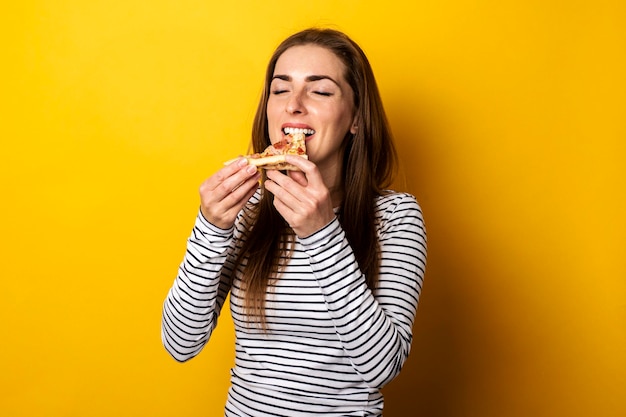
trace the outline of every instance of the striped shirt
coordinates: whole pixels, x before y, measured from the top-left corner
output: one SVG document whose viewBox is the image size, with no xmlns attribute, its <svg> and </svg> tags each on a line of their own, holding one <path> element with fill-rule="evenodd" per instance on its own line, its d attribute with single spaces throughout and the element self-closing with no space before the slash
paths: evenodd
<svg viewBox="0 0 626 417">
<path fill-rule="evenodd" d="M 316 415 L 331 416 L 381 416 L 383 407 L 381 388 L 398 374 L 410 351 L 413 325 L 424 276 L 426 260 L 426 235 L 421 210 L 414 197 L 405 193 L 389 193 L 376 199 L 376 226 L 381 248 L 381 260 L 378 286 L 374 292 L 369 290 L 338 219 L 334 219 L 322 229 L 303 239 L 297 238 L 290 258 L 279 279 L 270 284 L 266 304 L 267 331 L 246 321 L 243 311 L 243 295 L 241 289 L 241 265 L 233 265 L 249 218 L 242 210 L 234 226 L 227 230 L 218 228 L 198 214 L 178 275 L 164 302 L 162 325 L 162 340 L 167 351 L 178 361 L 186 361 L 198 354 L 209 340 L 228 293 L 236 337 L 236 353 L 224 416 L 279 416 L 292 417 Z M 259 201 L 257 194 L 250 203 Z"/>
</svg>

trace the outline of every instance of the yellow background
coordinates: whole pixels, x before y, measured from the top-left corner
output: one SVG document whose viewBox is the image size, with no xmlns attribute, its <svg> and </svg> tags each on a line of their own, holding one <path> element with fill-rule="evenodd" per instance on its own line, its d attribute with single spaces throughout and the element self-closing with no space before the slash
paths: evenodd
<svg viewBox="0 0 626 417">
<path fill-rule="evenodd" d="M 4 4 L 0 20 L 1 49 L 0 86 L 1 183 L 0 406 L 1 416 L 220 416 L 233 357 L 231 320 L 224 315 L 215 337 L 198 358 L 181 365 L 169 358 L 159 342 L 161 303 L 175 275 L 197 210 L 199 184 L 227 159 L 245 151 L 266 63 L 276 44 L 292 32 L 311 25 L 328 25 L 345 31 L 364 47 L 373 64 L 400 150 L 404 174 L 396 187 L 415 193 L 424 208 L 430 245 L 428 272 L 416 324 L 413 352 L 401 376 L 386 388 L 386 417 L 613 416 L 626 416 L 626 82 L 626 7 L 623 1 L 330 1 L 172 1 L 36 0 Z"/>
</svg>

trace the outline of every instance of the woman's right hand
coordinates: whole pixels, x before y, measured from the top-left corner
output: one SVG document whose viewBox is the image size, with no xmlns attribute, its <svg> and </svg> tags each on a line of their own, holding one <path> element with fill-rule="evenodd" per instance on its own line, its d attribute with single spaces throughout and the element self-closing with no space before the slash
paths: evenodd
<svg viewBox="0 0 626 417">
<path fill-rule="evenodd" d="M 242 158 L 228 165 L 218 171 L 202 183 L 199 190 L 201 201 L 201 211 L 206 220 L 219 228 L 227 229 L 232 226 L 239 212 L 256 191 L 260 174 L 256 167 L 248 164 L 246 158 Z"/>
</svg>

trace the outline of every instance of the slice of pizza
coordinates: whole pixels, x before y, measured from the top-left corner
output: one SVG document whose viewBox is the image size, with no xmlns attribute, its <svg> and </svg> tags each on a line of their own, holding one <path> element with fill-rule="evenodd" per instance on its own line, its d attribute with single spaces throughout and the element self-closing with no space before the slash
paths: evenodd
<svg viewBox="0 0 626 417">
<path fill-rule="evenodd" d="M 296 155 L 308 159 L 306 152 L 305 137 L 305 133 L 292 133 L 284 140 L 273 144 L 269 146 L 262 152 L 244 156 L 250 164 L 262 169 L 285 170 L 300 170 L 297 167 L 286 162 L 286 155 Z M 223 163 L 227 165 L 239 159 L 238 157 Z"/>
</svg>

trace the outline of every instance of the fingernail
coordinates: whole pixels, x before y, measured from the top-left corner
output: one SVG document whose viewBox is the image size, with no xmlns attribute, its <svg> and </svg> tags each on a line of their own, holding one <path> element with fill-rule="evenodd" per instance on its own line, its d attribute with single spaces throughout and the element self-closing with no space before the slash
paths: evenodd
<svg viewBox="0 0 626 417">
<path fill-rule="evenodd" d="M 238 166 L 244 167 L 242 166 L 248 165 L 248 160 L 245 158 L 241 158 L 238 163 L 240 165 Z"/>
<path fill-rule="evenodd" d="M 253 165 L 251 165 L 246 168 L 247 173 L 252 174 L 256 173 L 257 172 L 257 168 Z"/>
</svg>

